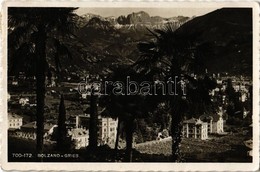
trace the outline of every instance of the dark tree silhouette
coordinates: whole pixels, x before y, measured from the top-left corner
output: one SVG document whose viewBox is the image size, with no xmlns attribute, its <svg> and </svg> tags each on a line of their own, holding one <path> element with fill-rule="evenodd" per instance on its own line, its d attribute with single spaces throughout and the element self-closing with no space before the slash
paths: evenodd
<svg viewBox="0 0 260 172">
<path fill-rule="evenodd" d="M 114 70 L 113 75 L 107 80 L 114 81 L 114 85 L 109 85 L 106 89 L 106 95 L 101 98 L 101 105 L 106 107 L 107 113 L 113 118 L 118 118 L 118 125 L 123 122 L 124 126 L 124 130 L 126 134 L 126 154 L 125 161 L 130 162 L 132 161 L 132 150 L 133 136 L 135 119 L 142 118 L 146 116 L 149 108 L 151 107 L 146 100 L 145 96 L 139 94 L 133 95 L 127 95 L 126 84 L 127 86 L 127 77 L 130 76 L 131 80 L 138 82 L 143 81 L 142 75 L 137 73 L 133 69 L 128 66 L 120 66 Z M 116 141 L 115 149 L 117 149 L 118 142 Z M 117 138 L 119 138 L 119 127 L 117 135 L 118 134 Z M 128 88 L 132 91 L 132 88 Z"/>
<path fill-rule="evenodd" d="M 98 130 L 98 120 L 97 103 L 98 97 L 95 93 L 95 92 L 93 85 L 91 89 L 90 102 L 90 114 L 89 131 L 89 148 L 93 149 L 91 150 L 96 150 L 97 146 L 97 142 L 98 138 L 97 134 Z"/>
<path fill-rule="evenodd" d="M 227 98 L 229 102 L 230 103 L 235 101 L 235 93 L 236 95 L 235 91 L 233 87 L 232 81 L 233 80 L 229 79 L 227 81 L 227 87 L 225 91 L 225 92 L 227 96 Z"/>
<path fill-rule="evenodd" d="M 65 107 L 63 94 L 61 94 L 59 109 L 58 123 L 57 138 L 57 149 L 61 151 L 65 151 L 67 149 L 66 145 L 67 137 L 67 131 L 65 123 L 66 119 L 66 111 Z"/>
<path fill-rule="evenodd" d="M 50 64 L 48 63 L 47 54 L 54 50 L 54 59 L 57 70 L 60 68 L 60 57 L 65 56 L 70 57 L 71 55 L 68 50 L 63 41 L 67 35 L 72 33 L 72 31 L 75 27 L 75 17 L 78 16 L 72 12 L 77 8 L 19 8 L 13 7 L 8 9 L 8 27 L 9 31 L 8 38 L 8 54 L 9 58 L 10 70 L 23 70 L 26 65 L 31 67 L 30 73 L 36 77 L 37 111 L 37 131 L 36 129 L 37 137 L 37 141 L 36 150 L 39 154 L 43 152 L 44 117 L 45 93 L 45 80 L 47 71 L 51 68 Z M 50 48 L 50 45 L 54 46 L 56 48 Z"/>
<path fill-rule="evenodd" d="M 172 120 L 171 121 L 171 135 L 173 140 L 172 145 L 172 160 L 176 162 L 181 161 L 180 150 L 179 146 L 181 141 L 181 131 L 182 127 L 181 123 L 185 113 L 189 106 L 187 105 L 195 103 L 198 105 L 205 101 L 206 102 L 204 105 L 210 104 L 210 99 L 206 96 L 202 97 L 200 103 L 197 103 L 197 97 L 196 93 L 196 98 L 192 98 L 193 96 L 189 93 L 194 93 L 199 90 L 203 91 L 203 95 L 208 94 L 210 89 L 214 88 L 214 86 L 205 86 L 203 85 L 207 85 L 207 80 L 200 80 L 204 83 L 198 82 L 198 78 L 202 78 L 204 72 L 205 67 L 201 61 L 203 54 L 199 51 L 201 46 L 205 45 L 199 45 L 192 40 L 176 34 L 175 29 L 171 25 L 167 25 L 164 29 L 152 31 L 148 30 L 155 39 L 151 41 L 143 42 L 138 44 L 138 48 L 140 52 L 140 57 L 134 66 L 137 71 L 147 74 L 154 72 L 158 75 L 162 76 L 162 78 L 178 78 L 176 85 L 177 88 L 174 96 L 165 96 L 164 99 L 170 103 Z M 183 91 L 183 88 L 187 88 L 186 95 Z M 195 73 L 196 74 L 202 77 L 194 77 Z M 183 82 L 186 85 L 182 85 Z M 204 86 L 204 89 L 200 88 Z"/>
</svg>

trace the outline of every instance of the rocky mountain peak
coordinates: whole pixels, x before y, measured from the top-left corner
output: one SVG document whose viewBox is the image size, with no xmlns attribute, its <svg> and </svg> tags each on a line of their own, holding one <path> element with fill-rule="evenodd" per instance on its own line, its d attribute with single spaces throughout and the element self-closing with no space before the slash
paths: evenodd
<svg viewBox="0 0 260 172">
<path fill-rule="evenodd" d="M 143 23 L 141 24 L 150 23 L 151 18 L 149 14 L 143 11 L 139 11 L 141 12 L 133 13 L 128 15 L 127 18 L 129 22 L 129 24 L 136 24 Z"/>
</svg>

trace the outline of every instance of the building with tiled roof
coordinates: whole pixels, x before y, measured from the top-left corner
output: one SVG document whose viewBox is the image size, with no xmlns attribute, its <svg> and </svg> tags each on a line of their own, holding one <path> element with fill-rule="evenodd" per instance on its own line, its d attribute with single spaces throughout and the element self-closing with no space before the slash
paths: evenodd
<svg viewBox="0 0 260 172">
<path fill-rule="evenodd" d="M 182 131 L 183 137 L 190 138 L 192 138 L 204 140 L 208 138 L 208 127 L 207 123 L 195 118 L 193 118 L 183 121 L 183 126 Z"/>
</svg>

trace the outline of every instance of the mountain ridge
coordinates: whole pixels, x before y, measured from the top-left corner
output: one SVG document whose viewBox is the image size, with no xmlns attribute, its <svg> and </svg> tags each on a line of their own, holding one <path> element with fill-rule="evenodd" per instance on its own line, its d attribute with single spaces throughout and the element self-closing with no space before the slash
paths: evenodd
<svg viewBox="0 0 260 172">
<path fill-rule="evenodd" d="M 80 16 L 79 25 L 81 27 L 85 26 L 91 19 L 91 18 L 96 17 L 102 20 L 103 21 L 108 21 L 117 28 L 131 28 L 133 25 L 135 29 L 136 27 L 134 26 L 141 27 L 155 28 L 157 29 L 162 28 L 162 26 L 168 23 L 171 24 L 179 25 L 179 26 L 191 19 L 188 17 L 183 16 L 169 17 L 169 18 L 158 16 L 150 16 L 147 12 L 143 11 L 138 11 L 140 12 L 133 12 L 125 16 L 123 15 L 116 17 L 115 16 L 103 17 L 99 15 L 91 13 L 86 13 Z"/>
<path fill-rule="evenodd" d="M 197 17 L 192 20 L 188 21 L 175 31 L 176 34 L 181 37 L 184 37 L 198 43 L 198 44 L 205 45 L 211 48 L 203 48 L 203 53 L 207 55 L 203 60 L 206 66 L 213 72 L 217 72 L 225 70 L 228 72 L 235 74 L 241 74 L 252 75 L 252 13 L 252 9 L 248 8 L 222 8 L 209 13 L 202 16 Z"/>
</svg>

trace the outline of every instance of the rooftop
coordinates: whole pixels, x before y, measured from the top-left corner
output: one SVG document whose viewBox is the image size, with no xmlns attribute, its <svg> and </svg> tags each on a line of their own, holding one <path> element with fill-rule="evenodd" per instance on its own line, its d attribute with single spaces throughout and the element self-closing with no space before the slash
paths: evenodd
<svg viewBox="0 0 260 172">
<path fill-rule="evenodd" d="M 183 123 L 190 124 L 194 124 L 197 125 L 205 123 L 199 119 L 193 118 L 183 121 Z"/>
<path fill-rule="evenodd" d="M 88 135 L 89 131 L 85 129 L 81 128 L 75 128 L 68 131 L 69 136 L 70 135 L 73 135 L 75 137 L 80 137 Z"/>
<path fill-rule="evenodd" d="M 34 122 L 28 123 L 27 124 L 20 126 L 23 128 L 29 128 L 36 129 L 37 128 L 36 125 L 36 121 L 32 121 Z"/>
<path fill-rule="evenodd" d="M 205 114 L 200 116 L 199 119 L 205 122 L 206 121 L 212 120 L 212 122 L 216 122 L 219 121 L 220 118 L 222 113 L 224 112 L 221 113 L 219 110 L 219 112 L 211 114 Z"/>
<path fill-rule="evenodd" d="M 26 125 L 20 126 L 23 128 L 32 129 L 36 129 L 37 128 L 36 123 L 36 121 L 33 121 L 33 122 L 25 124 Z M 49 131 L 52 127 L 56 126 L 54 124 L 50 123 L 45 123 L 44 126 L 44 131 Z"/>
<path fill-rule="evenodd" d="M 8 113 L 8 119 L 17 119 L 24 118 L 16 114 L 12 113 Z"/>
</svg>

